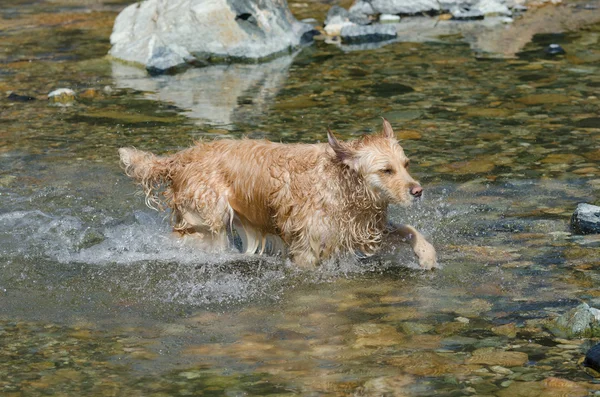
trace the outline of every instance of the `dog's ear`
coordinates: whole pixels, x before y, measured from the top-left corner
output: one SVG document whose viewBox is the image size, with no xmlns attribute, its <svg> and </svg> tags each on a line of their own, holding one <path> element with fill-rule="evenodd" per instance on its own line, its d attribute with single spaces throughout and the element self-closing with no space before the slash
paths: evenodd
<svg viewBox="0 0 600 397">
<path fill-rule="evenodd" d="M 330 146 L 336 154 L 339 160 L 347 164 L 353 156 L 352 150 L 343 143 L 340 143 L 335 137 L 330 129 L 328 127 L 328 142 Z"/>
<path fill-rule="evenodd" d="M 383 122 L 383 128 L 382 135 L 387 138 L 392 139 L 396 139 L 396 136 L 391 125 L 388 120 L 383 117 L 382 116 Z"/>
</svg>

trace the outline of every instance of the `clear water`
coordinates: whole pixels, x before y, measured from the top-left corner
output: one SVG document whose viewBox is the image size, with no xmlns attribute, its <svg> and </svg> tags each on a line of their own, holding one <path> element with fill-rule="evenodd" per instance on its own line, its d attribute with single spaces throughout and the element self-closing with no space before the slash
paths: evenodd
<svg viewBox="0 0 600 397">
<path fill-rule="evenodd" d="M 220 66 L 155 78 L 105 58 L 112 21 L 125 2 L 7 1 L 0 8 L 0 89 L 7 94 L 0 102 L 0 349 L 0 392 L 10 396 L 61 395 L 348 395 L 445 396 L 478 395 L 504 396 L 589 395 L 598 388 L 578 363 L 590 341 L 558 339 L 547 331 L 544 322 L 584 301 L 599 306 L 600 238 L 569 234 L 569 218 L 578 201 L 597 203 L 600 189 L 600 98 L 600 24 L 571 25 L 570 33 L 536 35 L 511 58 L 483 57 L 454 35 L 425 43 L 396 43 L 363 52 L 345 52 L 321 41 L 293 56 L 264 65 Z M 391 217 L 421 229 L 438 249 L 443 268 L 430 274 L 419 271 L 409 249 L 371 261 L 331 263 L 311 272 L 298 270 L 285 259 L 202 252 L 170 236 L 168 215 L 147 209 L 137 189 L 120 171 L 116 149 L 126 145 L 161 153 L 183 148 L 200 138 L 249 136 L 287 142 L 323 140 L 328 126 L 345 139 L 378 130 L 382 114 L 392 122 L 411 161 L 412 173 L 427 188 L 424 203 L 409 210 L 393 208 Z M 78 99 L 67 107 L 48 103 L 46 94 L 63 86 L 77 91 Z M 328 5 L 293 2 L 291 7 L 300 17 L 321 16 Z M 557 41 L 568 54 L 549 58 L 543 48 Z"/>
</svg>

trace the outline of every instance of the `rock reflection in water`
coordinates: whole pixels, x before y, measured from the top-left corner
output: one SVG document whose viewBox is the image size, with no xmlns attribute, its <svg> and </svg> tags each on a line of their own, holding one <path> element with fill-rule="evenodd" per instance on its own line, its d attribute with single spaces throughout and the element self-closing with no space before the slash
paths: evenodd
<svg viewBox="0 0 600 397">
<path fill-rule="evenodd" d="M 171 103 L 185 110 L 184 114 L 200 123 L 207 122 L 225 127 L 240 122 L 253 124 L 258 119 L 257 115 L 264 115 L 287 78 L 293 56 L 279 58 L 268 63 L 250 64 L 216 65 L 203 68 L 195 68 L 178 75 L 149 76 L 145 70 L 115 61 L 112 64 L 112 75 L 118 88 L 128 88 L 145 92 L 148 99 Z"/>
</svg>

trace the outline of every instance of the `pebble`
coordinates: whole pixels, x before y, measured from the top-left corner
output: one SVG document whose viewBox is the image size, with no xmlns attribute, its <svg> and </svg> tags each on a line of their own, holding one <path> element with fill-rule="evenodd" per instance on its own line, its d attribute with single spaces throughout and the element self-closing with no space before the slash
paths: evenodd
<svg viewBox="0 0 600 397">
<path fill-rule="evenodd" d="M 545 52 L 550 55 L 562 55 L 566 53 L 566 51 L 558 44 L 550 44 L 547 48 L 546 46 Z"/>
<path fill-rule="evenodd" d="M 26 102 L 35 100 L 36 98 L 26 95 L 21 95 L 13 92 L 9 92 L 8 96 L 7 94 L 7 98 L 9 101 L 18 102 Z"/>
<path fill-rule="evenodd" d="M 56 104 L 67 105 L 71 104 L 75 100 L 76 96 L 75 92 L 71 89 L 67 88 L 60 88 L 49 93 L 48 96 L 49 101 Z"/>
</svg>

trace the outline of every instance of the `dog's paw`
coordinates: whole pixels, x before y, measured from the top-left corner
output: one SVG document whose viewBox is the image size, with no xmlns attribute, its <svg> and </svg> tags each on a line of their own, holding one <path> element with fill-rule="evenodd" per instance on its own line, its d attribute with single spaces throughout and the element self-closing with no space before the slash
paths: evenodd
<svg viewBox="0 0 600 397">
<path fill-rule="evenodd" d="M 420 267 L 428 270 L 439 267 L 437 260 L 437 255 L 434 247 L 430 243 L 426 241 L 422 241 L 416 246 L 414 251 L 418 258 Z"/>
</svg>

